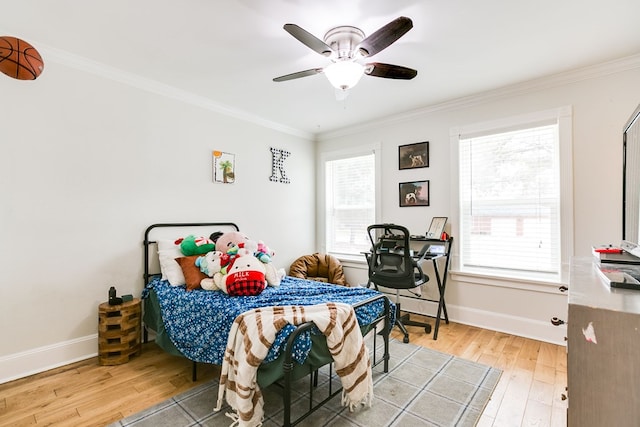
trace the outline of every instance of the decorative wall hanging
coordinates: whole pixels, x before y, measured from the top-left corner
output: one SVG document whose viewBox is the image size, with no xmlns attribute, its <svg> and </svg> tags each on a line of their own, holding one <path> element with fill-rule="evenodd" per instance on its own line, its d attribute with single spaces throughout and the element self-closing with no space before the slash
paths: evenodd
<svg viewBox="0 0 640 427">
<path fill-rule="evenodd" d="M 405 182 L 399 184 L 399 207 L 420 206 L 429 206 L 429 180 L 423 181 Z"/>
<path fill-rule="evenodd" d="M 235 182 L 235 155 L 229 153 L 218 151 L 213 151 L 213 181 L 216 183 L 224 183 L 226 184 Z"/>
<path fill-rule="evenodd" d="M 429 167 L 429 141 L 399 146 L 399 170 L 408 169 Z"/>
<path fill-rule="evenodd" d="M 34 80 L 42 73 L 44 66 L 44 62 L 38 51 L 31 45 L 25 41 L 11 36 L 0 36 L 0 71 L 12 78 L 22 80 Z"/>
<path fill-rule="evenodd" d="M 290 156 L 290 152 L 281 149 L 277 149 L 272 147 L 270 150 L 272 154 L 272 174 L 269 179 L 273 182 L 290 183 L 290 179 L 286 175 L 284 167 L 284 162 L 286 158 Z"/>
</svg>

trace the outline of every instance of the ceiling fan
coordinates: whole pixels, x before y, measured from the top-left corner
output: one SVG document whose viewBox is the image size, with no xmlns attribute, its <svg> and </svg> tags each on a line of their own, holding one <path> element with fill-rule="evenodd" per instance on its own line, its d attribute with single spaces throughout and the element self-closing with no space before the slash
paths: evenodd
<svg viewBox="0 0 640 427">
<path fill-rule="evenodd" d="M 382 27 L 366 38 L 364 32 L 358 28 L 351 26 L 340 26 L 330 29 L 321 40 L 297 25 L 293 24 L 285 24 L 283 28 L 295 38 L 314 51 L 330 59 L 333 63 L 323 68 L 314 68 L 289 74 L 274 78 L 273 81 L 280 82 L 318 74 L 324 73 L 335 88 L 345 91 L 356 85 L 364 74 L 376 77 L 407 80 L 413 79 L 417 74 L 416 70 L 401 66 L 377 62 L 362 64 L 358 61 L 362 58 L 370 57 L 385 49 L 400 38 L 413 27 L 412 19 L 405 17 L 399 17 Z"/>
</svg>

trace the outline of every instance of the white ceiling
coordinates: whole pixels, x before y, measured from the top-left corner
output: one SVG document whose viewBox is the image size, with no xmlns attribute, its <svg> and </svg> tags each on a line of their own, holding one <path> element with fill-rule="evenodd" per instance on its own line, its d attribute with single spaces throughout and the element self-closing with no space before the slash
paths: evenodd
<svg viewBox="0 0 640 427">
<path fill-rule="evenodd" d="M 634 0 L 307 0 L 116 0 L 106 1 L 66 0 L 1 0 L 0 32 L 26 39 L 44 54 L 45 70 L 57 66 L 63 56 L 94 62 L 200 97 L 217 108 L 267 121 L 308 134 L 322 133 L 521 82 L 640 53 L 640 0 Z M 328 65 L 328 59 L 312 51 L 283 30 L 284 23 L 295 23 L 321 39 L 327 30 L 338 25 L 352 25 L 361 28 L 367 35 L 399 16 L 411 17 L 415 26 L 392 46 L 370 58 L 375 61 L 407 66 L 418 70 L 417 78 L 409 81 L 385 79 L 365 76 L 344 101 L 337 101 L 333 89 L 322 74 L 276 84 L 271 78 L 298 71 Z M 47 53 L 55 57 L 49 63 Z"/>
</svg>

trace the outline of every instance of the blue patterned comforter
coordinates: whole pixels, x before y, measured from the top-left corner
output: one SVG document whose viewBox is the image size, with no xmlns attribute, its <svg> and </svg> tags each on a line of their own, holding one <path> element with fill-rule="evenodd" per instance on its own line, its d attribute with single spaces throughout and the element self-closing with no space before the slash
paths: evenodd
<svg viewBox="0 0 640 427">
<path fill-rule="evenodd" d="M 220 291 L 212 291 L 200 290 L 188 291 L 182 286 L 175 287 L 157 278 L 149 282 L 141 297 L 146 298 L 150 289 L 154 289 L 158 297 L 165 328 L 170 338 L 178 350 L 192 361 L 222 365 L 228 334 L 236 317 L 243 312 L 260 307 L 291 305 L 313 305 L 331 301 L 354 304 L 380 294 L 377 290 L 357 287 L 350 288 L 286 276 L 279 287 L 267 287 L 259 296 L 229 296 Z M 357 319 L 361 327 L 368 325 L 385 312 L 382 299 L 356 309 Z M 295 326 L 289 325 L 279 332 L 273 345 L 264 362 L 275 360 L 284 349 L 287 337 L 295 330 Z M 299 363 L 303 363 L 311 349 L 310 333 L 299 335 L 295 343 L 293 357 Z M 393 317 L 394 308 L 392 303 L 391 313 Z"/>
</svg>

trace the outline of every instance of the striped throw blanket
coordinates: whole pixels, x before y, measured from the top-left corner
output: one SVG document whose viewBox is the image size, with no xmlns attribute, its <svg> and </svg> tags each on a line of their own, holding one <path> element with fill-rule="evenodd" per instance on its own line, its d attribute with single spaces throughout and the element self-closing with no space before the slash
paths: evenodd
<svg viewBox="0 0 640 427">
<path fill-rule="evenodd" d="M 221 409 L 225 393 L 227 402 L 236 413 L 227 414 L 234 420 L 231 426 L 262 426 L 264 399 L 257 383 L 257 368 L 267 354 L 278 331 L 288 323 L 296 325 L 312 321 L 326 337 L 328 347 L 334 360 L 334 365 L 343 385 L 342 404 L 352 410 L 362 405 L 371 406 L 373 395 L 372 375 L 369 354 L 360 331 L 352 306 L 341 303 L 327 303 L 309 306 L 284 306 L 260 308 L 245 312 L 236 318 L 231 328 L 222 366 L 216 411 Z"/>
</svg>

